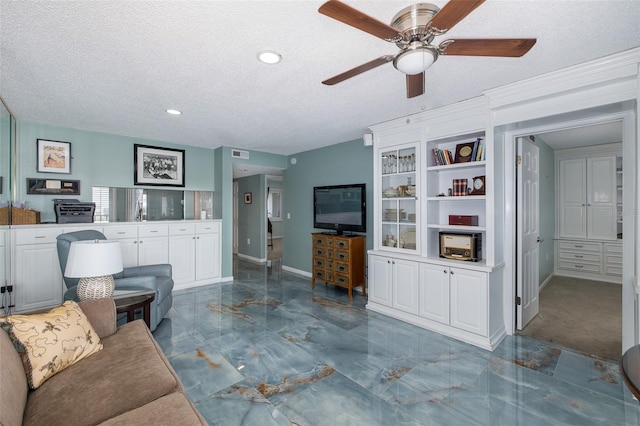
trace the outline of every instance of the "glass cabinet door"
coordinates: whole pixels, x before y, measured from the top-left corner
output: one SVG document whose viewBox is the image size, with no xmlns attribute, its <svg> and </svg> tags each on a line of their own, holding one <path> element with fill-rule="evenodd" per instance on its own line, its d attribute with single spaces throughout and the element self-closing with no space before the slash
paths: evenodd
<svg viewBox="0 0 640 426">
<path fill-rule="evenodd" d="M 417 170 L 417 154 L 415 146 L 407 146 L 396 149 L 389 149 L 380 151 L 380 175 L 382 192 L 381 196 L 380 211 L 381 224 L 380 229 L 380 239 L 382 248 L 417 251 L 416 243 L 417 239 L 416 232 L 417 208 L 417 185 L 418 181 Z"/>
</svg>

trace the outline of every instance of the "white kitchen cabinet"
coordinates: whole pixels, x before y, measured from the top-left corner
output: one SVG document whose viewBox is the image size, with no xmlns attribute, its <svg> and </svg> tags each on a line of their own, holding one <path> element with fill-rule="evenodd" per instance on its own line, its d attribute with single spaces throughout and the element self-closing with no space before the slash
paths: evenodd
<svg viewBox="0 0 640 426">
<path fill-rule="evenodd" d="M 416 262 L 381 256 L 370 256 L 369 264 L 373 266 L 372 273 L 372 279 L 369 281 L 372 286 L 369 287 L 369 298 L 390 307 L 406 312 L 417 315 L 418 311 L 418 263 Z"/>
<path fill-rule="evenodd" d="M 13 288 L 15 300 L 15 312 L 21 312 L 39 309 L 59 305 L 62 301 L 64 287 L 58 259 L 56 244 L 56 237 L 64 230 L 60 228 L 28 228 L 26 229 L 14 229 L 12 237 L 14 254 L 13 259 L 11 284 Z"/>
<path fill-rule="evenodd" d="M 486 336 L 488 331 L 488 317 L 487 312 L 489 304 L 488 291 L 487 274 L 476 271 L 451 267 L 449 271 L 450 295 L 450 325 L 456 328 L 474 333 L 482 336 Z"/>
<path fill-rule="evenodd" d="M 449 268 L 445 266 L 426 263 L 420 263 L 419 305 L 419 316 L 444 324 L 449 324 L 450 299 Z"/>
<path fill-rule="evenodd" d="M 220 222 L 202 222 L 200 223 L 189 223 L 170 225 L 169 230 L 169 261 L 172 265 L 174 282 L 178 288 L 185 284 L 194 282 L 198 284 L 210 283 L 221 277 L 221 255 Z"/>
<path fill-rule="evenodd" d="M 104 230 L 104 235 L 110 240 L 116 240 L 120 241 L 124 267 L 129 267 L 156 264 L 162 264 L 169 263 L 169 251 L 168 228 L 166 224 L 152 224 L 148 225 L 129 225 L 107 226 Z"/>
</svg>

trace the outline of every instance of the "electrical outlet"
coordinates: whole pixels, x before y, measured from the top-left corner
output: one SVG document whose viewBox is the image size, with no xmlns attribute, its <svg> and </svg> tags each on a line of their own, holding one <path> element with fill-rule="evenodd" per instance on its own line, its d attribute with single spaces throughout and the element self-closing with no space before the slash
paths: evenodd
<svg viewBox="0 0 640 426">
<path fill-rule="evenodd" d="M 247 245 L 250 245 L 250 238 L 247 238 Z"/>
<path fill-rule="evenodd" d="M 291 217 L 290 213 L 287 213 L 287 219 L 290 219 Z"/>
</svg>

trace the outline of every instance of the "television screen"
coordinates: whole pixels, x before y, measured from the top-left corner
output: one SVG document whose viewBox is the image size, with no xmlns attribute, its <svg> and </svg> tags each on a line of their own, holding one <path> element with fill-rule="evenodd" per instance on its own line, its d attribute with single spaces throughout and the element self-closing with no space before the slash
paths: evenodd
<svg viewBox="0 0 640 426">
<path fill-rule="evenodd" d="M 366 202 L 365 198 L 366 188 L 365 184 L 352 184 L 348 185 L 339 185 L 316 187 L 314 189 L 314 228 L 335 230 L 339 234 L 345 231 L 354 232 L 366 232 Z"/>
</svg>

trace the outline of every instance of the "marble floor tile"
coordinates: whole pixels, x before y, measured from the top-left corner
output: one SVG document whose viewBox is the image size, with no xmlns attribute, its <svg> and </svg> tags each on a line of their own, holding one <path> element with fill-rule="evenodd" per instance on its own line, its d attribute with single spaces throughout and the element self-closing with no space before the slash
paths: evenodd
<svg viewBox="0 0 640 426">
<path fill-rule="evenodd" d="M 210 425 L 332 425 L 570 425 L 640 425 L 640 407 L 621 382 L 616 363 L 593 358 L 550 343 L 518 335 L 509 336 L 492 352 L 438 334 L 367 310 L 365 297 L 357 291 L 350 302 L 344 289 L 318 283 L 311 290 L 311 279 L 281 269 L 234 259 L 234 281 L 174 292 L 173 305 L 167 316 L 154 332 L 154 336 L 184 384 L 188 396 Z"/>
</svg>

